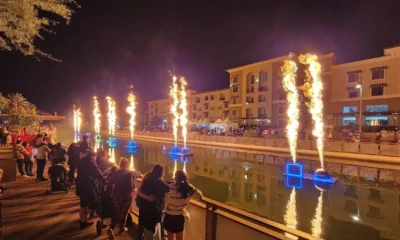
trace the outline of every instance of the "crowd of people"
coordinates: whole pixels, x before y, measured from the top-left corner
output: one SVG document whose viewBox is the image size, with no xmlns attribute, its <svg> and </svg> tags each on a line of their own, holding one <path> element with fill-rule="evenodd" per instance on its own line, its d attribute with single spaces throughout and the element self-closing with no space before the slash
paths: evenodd
<svg viewBox="0 0 400 240">
<path fill-rule="evenodd" d="M 108 232 L 109 239 L 114 239 L 115 235 L 124 233 L 127 229 L 126 225 L 128 214 L 134 199 L 139 209 L 138 239 L 144 240 L 151 239 L 161 239 L 161 222 L 167 232 L 169 240 L 184 240 L 184 231 L 185 219 L 190 218 L 189 213 L 185 210 L 191 198 L 198 199 L 202 197 L 202 193 L 188 182 L 185 172 L 180 170 L 176 171 L 174 178 L 164 182 L 165 168 L 161 165 L 155 165 L 152 170 L 144 175 L 136 193 L 135 188 L 135 181 L 142 176 L 140 172 L 130 170 L 130 163 L 128 159 L 121 157 L 119 167 L 110 161 L 107 152 L 102 149 L 93 150 L 89 141 L 88 136 L 84 136 L 81 141 L 70 145 L 67 150 L 60 143 L 52 144 L 46 134 L 38 134 L 35 139 L 32 148 L 28 143 L 18 140 L 14 146 L 14 156 L 17 163 L 19 174 L 23 177 L 36 176 L 32 172 L 32 168 L 35 161 L 37 166 L 36 179 L 40 181 L 49 180 L 43 176 L 47 160 L 50 160 L 52 166 L 48 169 L 51 180 L 56 182 L 60 180 L 60 176 L 53 176 L 53 167 L 63 167 L 66 163 L 69 167 L 66 182 L 71 185 L 76 183 L 76 194 L 80 199 L 80 207 L 79 211 L 80 229 L 84 229 L 93 225 L 89 216 L 98 210 L 98 202 L 101 197 L 99 187 L 109 192 L 112 199 L 111 207 L 113 214 Z"/>
</svg>

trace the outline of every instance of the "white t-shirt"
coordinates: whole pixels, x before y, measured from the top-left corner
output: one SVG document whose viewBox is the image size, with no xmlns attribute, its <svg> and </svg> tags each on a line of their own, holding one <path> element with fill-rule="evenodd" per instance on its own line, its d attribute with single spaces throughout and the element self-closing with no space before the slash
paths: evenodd
<svg viewBox="0 0 400 240">
<path fill-rule="evenodd" d="M 188 193 L 187 198 L 183 198 L 180 192 L 178 192 L 178 188 L 176 184 L 177 183 L 173 183 L 169 185 L 169 193 L 167 193 L 166 198 L 166 205 L 165 210 L 167 214 L 172 215 L 182 215 L 188 218 L 190 218 L 190 214 L 185 210 L 188 205 L 190 201 L 190 199 L 201 199 L 203 196 L 202 192 L 196 188 L 195 189 L 192 185 L 191 187 L 195 190 L 193 191 Z"/>
<path fill-rule="evenodd" d="M 50 149 L 47 145 L 44 144 L 38 148 L 37 149 L 37 159 L 47 159 L 47 152 L 51 150 Z"/>
</svg>

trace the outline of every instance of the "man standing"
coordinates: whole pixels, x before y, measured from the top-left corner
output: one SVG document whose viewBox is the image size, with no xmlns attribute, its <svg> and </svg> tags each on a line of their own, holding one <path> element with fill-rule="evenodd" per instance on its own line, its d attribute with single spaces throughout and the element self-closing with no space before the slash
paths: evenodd
<svg viewBox="0 0 400 240">
<path fill-rule="evenodd" d="M 87 218 L 88 214 L 96 209 L 97 198 L 96 189 L 96 179 L 105 185 L 107 182 L 100 171 L 95 162 L 96 158 L 96 153 L 90 150 L 88 150 L 85 157 L 80 160 L 77 171 L 76 193 L 80 198 L 80 208 L 79 212 L 80 222 L 80 228 L 83 229 L 92 225 L 93 225 L 93 222 L 87 222 Z"/>
<path fill-rule="evenodd" d="M 40 181 L 44 181 L 48 180 L 43 176 L 44 169 L 46 164 L 47 158 L 48 153 L 52 151 L 51 150 L 47 145 L 47 144 L 43 142 L 41 143 L 40 143 L 37 149 L 37 155 L 36 159 L 37 165 L 37 177 L 36 179 Z"/>
<path fill-rule="evenodd" d="M 88 141 L 89 137 L 86 135 L 84 137 L 83 135 L 82 141 L 78 143 L 79 146 L 80 156 L 81 160 L 86 154 L 87 149 L 88 150 L 92 150 L 90 143 Z"/>
</svg>

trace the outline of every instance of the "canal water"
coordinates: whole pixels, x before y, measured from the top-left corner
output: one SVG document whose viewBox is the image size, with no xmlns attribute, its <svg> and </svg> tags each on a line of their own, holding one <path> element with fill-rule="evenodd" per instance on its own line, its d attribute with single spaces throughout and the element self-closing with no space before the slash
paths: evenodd
<svg viewBox="0 0 400 240">
<path fill-rule="evenodd" d="M 119 162 L 120 157 L 125 157 L 131 160 L 131 167 L 144 173 L 151 170 L 155 164 L 163 164 L 166 168 L 165 180 L 170 179 L 176 169 L 182 169 L 186 172 L 191 183 L 202 191 L 205 196 L 209 198 L 300 230 L 325 239 L 373 240 L 380 239 L 400 239 L 400 171 L 378 169 L 348 165 L 326 163 L 327 169 L 340 179 L 333 185 L 321 185 L 309 180 L 288 179 L 284 175 L 285 158 L 254 152 L 193 146 L 189 146 L 193 156 L 184 159 L 169 155 L 168 151 L 173 145 L 156 142 L 144 141 L 137 141 L 139 147 L 134 152 L 128 151 L 126 142 L 120 141 L 115 148 L 109 147 L 105 141 L 99 144 L 111 154 L 111 161 Z M 319 167 L 319 162 L 302 160 L 304 167 L 310 171 Z"/>
</svg>

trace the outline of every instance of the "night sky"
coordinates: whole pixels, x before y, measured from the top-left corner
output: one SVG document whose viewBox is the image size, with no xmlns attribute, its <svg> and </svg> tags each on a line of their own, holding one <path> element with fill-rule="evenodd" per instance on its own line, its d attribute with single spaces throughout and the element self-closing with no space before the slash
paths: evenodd
<svg viewBox="0 0 400 240">
<path fill-rule="evenodd" d="M 381 56 L 384 48 L 400 43 L 400 1 L 389 0 L 331 1 L 326 0 L 310 1 L 297 0 L 289 1 L 256 1 L 156 0 L 141 1 L 129 0 L 78 0 L 82 7 L 76 10 L 69 25 L 62 23 L 54 29 L 56 35 L 44 34 L 45 40 L 36 41 L 39 48 L 64 61 L 59 63 L 43 58 L 38 61 L 32 57 L 25 57 L 17 52 L 0 52 L 0 73 L 1 93 L 20 92 L 41 109 L 52 112 L 57 111 L 65 114 L 70 111 L 73 103 L 89 106 L 95 93 L 102 98 L 109 94 L 117 98 L 117 104 L 125 104 L 128 84 L 134 84 L 142 110 L 146 101 L 167 97 L 169 87 L 171 80 L 168 74 L 168 69 L 186 77 L 189 83 L 189 88 L 202 91 L 228 87 L 229 79 L 225 69 L 288 54 L 290 52 L 311 52 L 319 54 L 334 52 L 339 63 Z"/>
</svg>

